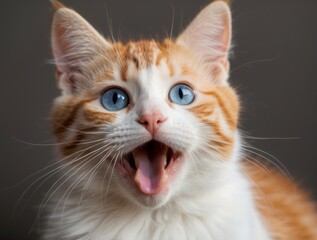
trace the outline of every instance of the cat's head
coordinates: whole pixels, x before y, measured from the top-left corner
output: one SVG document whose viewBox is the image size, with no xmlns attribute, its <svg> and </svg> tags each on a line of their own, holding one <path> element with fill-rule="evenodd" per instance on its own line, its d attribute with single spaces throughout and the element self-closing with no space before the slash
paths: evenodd
<svg viewBox="0 0 317 240">
<path fill-rule="evenodd" d="M 212 183 L 214 177 L 233 160 L 236 153 L 236 137 L 239 107 L 237 96 L 228 83 L 229 64 L 228 57 L 231 40 L 231 16 L 229 6 L 224 1 L 215 1 L 202 10 L 181 35 L 174 40 L 168 39 L 163 41 L 147 40 L 126 43 L 112 42 L 106 40 L 78 14 L 56 2 L 52 28 L 52 46 L 56 64 L 58 81 L 62 94 L 55 102 L 52 113 L 54 132 L 61 145 L 60 150 L 69 168 L 70 178 L 86 191 L 117 196 L 144 206 L 157 207 L 180 196 L 200 194 Z"/>
</svg>

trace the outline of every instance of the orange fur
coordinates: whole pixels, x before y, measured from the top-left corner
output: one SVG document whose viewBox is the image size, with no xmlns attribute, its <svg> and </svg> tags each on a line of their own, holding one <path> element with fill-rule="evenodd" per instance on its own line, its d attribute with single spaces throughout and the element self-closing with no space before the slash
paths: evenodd
<svg viewBox="0 0 317 240">
<path fill-rule="evenodd" d="M 83 104 L 88 101 L 86 99 L 77 101 L 72 98 L 67 99 L 63 100 L 61 104 L 55 104 L 55 108 L 54 106 L 52 113 L 53 127 L 54 134 L 59 137 L 64 133 L 66 132 L 68 127 L 72 125 L 76 118 L 76 115 L 83 105 Z"/>
<path fill-rule="evenodd" d="M 264 219 L 268 227 L 272 234 L 273 240 L 317 240 L 317 227 L 316 208 L 309 200 L 308 195 L 302 191 L 299 187 L 281 173 L 270 167 L 270 174 L 258 167 L 245 161 L 243 166 L 243 170 L 251 179 L 253 183 L 253 190 L 254 198 L 257 203 L 257 207 Z"/>
<path fill-rule="evenodd" d="M 196 78 L 198 77 L 196 72 L 195 69 L 192 68 L 187 65 L 183 65 L 181 68 L 181 74 L 186 76 L 186 75 L 191 77 Z"/>
<path fill-rule="evenodd" d="M 84 107 L 83 110 L 83 114 L 85 118 L 86 121 L 90 123 L 88 124 L 94 125 L 92 126 L 97 125 L 108 124 L 116 120 L 116 114 L 114 113 L 109 113 L 96 111 L 95 109 L 87 107 Z"/>
<path fill-rule="evenodd" d="M 167 41 L 165 41 L 162 43 L 152 40 L 143 40 L 138 42 L 129 42 L 125 45 L 119 44 L 115 44 L 113 48 L 119 54 L 118 58 L 124 63 L 121 63 L 121 78 L 123 81 L 127 81 L 128 62 L 133 63 L 137 71 L 138 70 L 154 65 L 159 66 L 163 58 L 165 60 L 170 72 L 170 76 L 173 76 L 175 74 L 175 70 L 168 57 L 169 51 L 172 44 Z"/>
<path fill-rule="evenodd" d="M 71 140 L 62 145 L 60 150 L 63 155 L 68 156 L 74 153 L 76 148 L 80 145 L 90 132 L 96 131 L 97 127 L 86 127 L 80 128 L 79 126 L 78 131 L 77 133 L 76 131 L 76 136 Z"/>
<path fill-rule="evenodd" d="M 77 133 L 76 137 L 69 143 L 65 144 L 61 147 L 61 151 L 63 154 L 63 155 L 67 156 L 73 153 L 75 149 L 82 141 L 85 137 L 86 135 L 84 133 L 80 132 L 78 133 Z"/>
</svg>

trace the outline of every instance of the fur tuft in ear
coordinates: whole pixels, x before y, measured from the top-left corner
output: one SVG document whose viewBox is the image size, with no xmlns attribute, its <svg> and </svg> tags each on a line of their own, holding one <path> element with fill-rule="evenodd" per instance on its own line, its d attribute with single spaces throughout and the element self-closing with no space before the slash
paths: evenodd
<svg viewBox="0 0 317 240">
<path fill-rule="evenodd" d="M 229 65 L 228 57 L 231 43 L 231 14 L 230 9 L 226 1 L 217 0 L 205 7 L 183 32 L 177 39 L 177 43 L 191 50 L 201 56 L 206 64 L 210 66 L 210 71 L 216 81 L 223 83 L 225 83 L 228 77 Z"/>
<path fill-rule="evenodd" d="M 96 57 L 104 56 L 106 51 L 111 45 L 84 19 L 74 11 L 65 7 L 57 1 L 52 1 L 53 4 L 56 10 L 53 16 L 52 27 L 52 33 L 51 37 L 52 41 L 52 48 L 57 70 L 57 75 L 59 79 L 59 85 L 64 93 L 73 94 L 80 90 L 82 88 L 90 84 L 89 80 L 79 77 L 86 71 L 85 66 Z"/>
</svg>

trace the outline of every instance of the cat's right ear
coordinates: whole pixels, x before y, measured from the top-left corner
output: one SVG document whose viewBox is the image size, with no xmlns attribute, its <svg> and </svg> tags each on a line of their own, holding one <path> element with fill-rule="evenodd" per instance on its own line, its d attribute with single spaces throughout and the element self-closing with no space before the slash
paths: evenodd
<svg viewBox="0 0 317 240">
<path fill-rule="evenodd" d="M 229 62 L 228 58 L 231 44 L 231 12 L 228 4 L 229 0 L 215 0 L 201 11 L 177 39 L 177 43 L 190 49 L 202 57 L 214 82 L 222 85 L 227 84 L 227 80 L 229 71 Z"/>
<path fill-rule="evenodd" d="M 66 7 L 57 1 L 51 0 L 54 8 L 51 37 L 52 45 L 52 49 L 56 65 L 57 77 L 59 81 L 59 87 L 62 89 L 63 93 L 70 94 L 74 94 L 82 88 L 88 87 L 91 83 L 81 75 L 89 69 L 84 69 L 90 61 L 97 56 L 103 56 L 107 50 L 112 45 L 104 39 L 87 21 L 74 11 Z"/>
</svg>

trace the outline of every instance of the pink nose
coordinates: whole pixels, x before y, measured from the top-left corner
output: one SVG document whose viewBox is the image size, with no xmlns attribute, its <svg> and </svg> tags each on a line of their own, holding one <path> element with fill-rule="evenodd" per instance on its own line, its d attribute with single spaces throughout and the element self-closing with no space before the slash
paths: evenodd
<svg viewBox="0 0 317 240">
<path fill-rule="evenodd" d="M 166 119 L 162 114 L 158 113 L 154 113 L 152 114 L 146 114 L 141 116 L 138 121 L 141 124 L 152 134 L 150 135 L 154 135 L 160 127 L 161 125 Z"/>
</svg>

